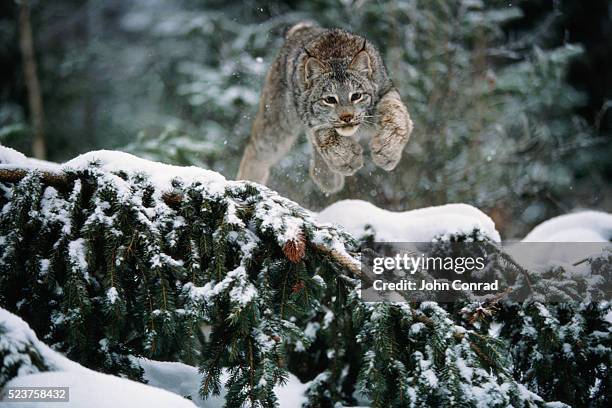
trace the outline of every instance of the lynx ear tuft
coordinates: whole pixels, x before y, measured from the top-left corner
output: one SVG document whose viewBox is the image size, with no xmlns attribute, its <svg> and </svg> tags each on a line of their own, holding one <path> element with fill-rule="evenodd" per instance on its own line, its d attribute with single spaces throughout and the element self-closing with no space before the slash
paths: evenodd
<svg viewBox="0 0 612 408">
<path fill-rule="evenodd" d="M 372 73 L 371 62 L 370 57 L 366 50 L 364 49 L 355 55 L 349 65 L 349 69 L 360 72 L 367 76 L 367 77 L 371 77 Z"/>
<path fill-rule="evenodd" d="M 325 66 L 321 61 L 314 57 L 309 57 L 306 61 L 304 69 L 304 80 L 306 84 L 309 84 L 312 79 L 322 74 L 327 70 Z"/>
</svg>

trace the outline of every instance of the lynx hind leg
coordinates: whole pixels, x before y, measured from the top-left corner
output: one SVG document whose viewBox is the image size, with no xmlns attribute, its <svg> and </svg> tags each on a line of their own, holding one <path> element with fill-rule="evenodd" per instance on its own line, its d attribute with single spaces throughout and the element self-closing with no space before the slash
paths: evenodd
<svg viewBox="0 0 612 408">
<path fill-rule="evenodd" d="M 312 136 L 313 145 L 319 152 L 322 158 L 332 170 L 343 175 L 352 175 L 360 169 L 363 165 L 363 150 L 359 143 L 351 138 L 338 135 L 334 129 L 326 129 L 315 131 Z"/>
<path fill-rule="evenodd" d="M 413 124 L 406 107 L 402 102 L 399 93 L 394 90 L 386 94 L 379 102 L 377 106 L 377 120 L 378 124 L 377 134 L 370 140 L 370 147 L 373 161 L 378 166 L 387 171 L 393 170 L 401 159 L 402 151 L 408 140 L 413 127 Z"/>
<path fill-rule="evenodd" d="M 264 184 L 267 182 L 270 172 L 270 168 L 273 164 L 271 160 L 266 160 L 261 153 L 258 153 L 257 149 L 254 147 L 252 141 L 249 141 L 244 151 L 236 178 L 238 180 L 248 180 Z"/>
<path fill-rule="evenodd" d="M 270 168 L 279 162 L 289 151 L 299 135 L 301 128 L 294 115 L 283 110 L 281 102 L 274 100 L 272 94 L 274 89 L 278 89 L 277 79 L 268 74 L 267 82 L 263 92 L 258 112 L 254 121 L 250 138 L 243 155 L 237 176 L 239 180 L 250 180 L 263 184 L 267 182 L 270 172 Z"/>
<path fill-rule="evenodd" d="M 340 191 L 344 186 L 344 176 L 331 170 L 315 147 L 311 156 L 309 173 L 311 178 L 314 182 L 323 192 L 331 194 Z"/>
<path fill-rule="evenodd" d="M 277 126 L 265 126 L 254 131 L 244 151 L 237 177 L 238 180 L 248 180 L 257 182 L 262 184 L 266 183 L 269 177 L 271 167 L 278 163 L 289 151 L 293 145 L 299 134 L 299 128 L 287 131 Z"/>
</svg>

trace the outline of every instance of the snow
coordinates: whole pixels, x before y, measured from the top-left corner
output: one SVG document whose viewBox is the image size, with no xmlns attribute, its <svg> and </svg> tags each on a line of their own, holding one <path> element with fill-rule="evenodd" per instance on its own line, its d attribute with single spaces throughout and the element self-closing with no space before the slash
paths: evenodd
<svg viewBox="0 0 612 408">
<path fill-rule="evenodd" d="M 523 242 L 610 242 L 612 239 L 612 214 L 595 211 L 581 211 L 552 218 L 538 225 L 529 233 L 524 237 Z"/>
<path fill-rule="evenodd" d="M 5 332 L 0 338 L 0 348 L 4 348 L 6 342 L 10 342 L 11 348 L 24 349 L 29 347 L 38 352 L 48 367 L 53 370 L 67 370 L 78 369 L 79 365 L 60 355 L 38 340 L 36 335 L 22 319 L 1 308 L 0 309 L 0 326 L 2 326 Z"/>
<path fill-rule="evenodd" d="M 422 358 L 417 360 L 420 366 L 421 371 L 421 375 L 427 382 L 430 387 L 434 389 L 438 387 L 438 379 L 434 371 L 430 368 L 431 364 L 431 361 Z"/>
<path fill-rule="evenodd" d="M 565 404 L 560 402 L 555 401 L 553 402 L 547 402 L 546 404 L 546 408 L 568 408 L 569 406 Z M 525 390 L 523 386 L 522 388 L 518 388 L 523 391 Z"/>
<path fill-rule="evenodd" d="M 26 164 L 28 160 L 26 156 L 19 152 L 13 149 L 5 147 L 0 147 L 0 163 L 7 163 L 22 164 L 20 163 Z"/>
<path fill-rule="evenodd" d="M 501 330 L 503 327 L 503 323 L 497 322 L 491 322 L 488 332 L 488 335 L 493 338 L 497 338 L 500 336 Z"/>
<path fill-rule="evenodd" d="M 552 218 L 535 227 L 522 241 L 505 244 L 505 251 L 526 268 L 535 271 L 542 271 L 558 266 L 563 267 L 567 273 L 565 278 L 578 279 L 589 274 L 590 268 L 589 264 L 581 261 L 601 254 L 612 249 L 610 242 L 612 238 L 612 214 L 594 211 L 581 211 Z"/>
<path fill-rule="evenodd" d="M 86 259 L 85 239 L 80 238 L 70 242 L 68 247 L 69 249 L 69 254 L 70 258 L 78 269 L 79 270 L 85 273 L 87 272 L 88 266 Z"/>
<path fill-rule="evenodd" d="M 278 205 L 271 206 L 264 202 L 263 205 L 257 205 L 255 217 L 261 220 L 261 229 L 264 230 L 268 229 L 274 232 L 277 237 L 277 240 L 281 245 L 288 241 L 298 241 L 303 225 L 303 220 L 292 215 L 292 211 L 288 208 Z M 296 204 L 291 202 L 292 206 Z"/>
<path fill-rule="evenodd" d="M 86 167 L 93 162 L 98 162 L 102 170 L 110 172 L 126 171 L 147 174 L 150 178 L 151 182 L 161 191 L 167 191 L 172 189 L 172 180 L 178 178 L 189 184 L 196 182 L 208 183 L 211 182 L 226 182 L 225 178 L 217 172 L 212 171 L 193 166 L 178 166 L 160 163 L 140 158 L 131 154 L 117 151 L 100 150 L 86 153 L 79 156 L 63 164 L 62 168 L 72 168 L 77 169 Z"/>
<path fill-rule="evenodd" d="M 203 301 L 207 302 L 212 298 L 223 292 L 231 285 L 235 285 L 230 292 L 230 297 L 232 301 L 241 305 L 246 305 L 254 299 L 257 293 L 255 288 L 248 280 L 245 268 L 240 266 L 235 269 L 227 273 L 223 280 L 218 283 L 212 282 L 208 282 L 202 287 L 196 287 L 191 283 L 187 283 L 183 288 L 188 294 L 193 301 Z"/>
<path fill-rule="evenodd" d="M 62 233 L 69 235 L 72 228 L 72 224 L 69 212 L 67 210 L 58 199 L 58 193 L 56 189 L 52 187 L 45 188 L 41 202 L 41 207 L 40 211 L 47 222 L 58 222 L 63 225 L 62 228 Z M 80 180 L 75 181 L 75 188 L 80 188 Z"/>
<path fill-rule="evenodd" d="M 148 175 L 152 183 L 160 193 L 172 190 L 172 180 L 179 179 L 188 184 L 199 182 L 206 184 L 225 183 L 226 179 L 219 173 L 193 166 L 177 166 L 146 160 L 125 152 L 103 150 L 88 152 L 62 164 L 53 163 L 29 158 L 19 152 L 7 147 L 0 146 L 0 169 L 36 169 L 44 171 L 58 172 L 68 169 L 79 169 L 88 167 L 91 163 L 96 162 L 102 170 L 114 173 L 121 171 L 139 173 Z"/>
<path fill-rule="evenodd" d="M 474 370 L 470 367 L 468 366 L 463 358 L 458 357 L 456 363 L 462 377 L 469 382 L 471 382 L 473 377 Z"/>
<path fill-rule="evenodd" d="M 190 396 L 196 406 L 209 408 L 216 407 L 221 407 L 224 402 L 223 398 L 219 396 L 213 396 L 205 400 L 201 398 L 198 391 L 201 383 L 202 374 L 199 373 L 197 368 L 178 362 L 161 362 L 142 358 L 134 359 L 144 370 L 144 378 L 150 386 L 161 388 L 179 395 Z"/>
<path fill-rule="evenodd" d="M 109 304 L 115 304 L 118 298 L 118 292 L 116 288 L 114 287 L 110 287 L 112 288 L 109 288 L 106 295 L 107 295 L 107 300 Z"/>
<path fill-rule="evenodd" d="M 367 233 L 366 227 L 371 225 L 376 233 L 376 240 L 383 242 L 428 242 L 437 237 L 443 237 L 455 234 L 471 234 L 476 228 L 483 235 L 495 241 L 501 241 L 500 236 L 491 218 L 476 208 L 465 204 L 450 204 L 402 212 L 394 212 L 381 209 L 368 202 L 359 200 L 342 200 L 331 205 L 319 213 L 317 217 L 319 221 L 339 224 L 356 237 L 360 237 Z"/>
<path fill-rule="evenodd" d="M 409 332 L 413 336 L 418 334 L 425 328 L 425 324 L 421 322 L 418 322 L 411 325 Z"/>
<path fill-rule="evenodd" d="M 317 332 L 320 328 L 320 324 L 317 322 L 308 322 L 306 327 L 304 330 L 304 334 L 308 339 L 313 340 L 316 338 L 316 334 Z"/>
<path fill-rule="evenodd" d="M 47 275 L 50 264 L 50 260 L 48 259 L 41 259 L 40 262 L 40 275 L 42 276 Z"/>
<path fill-rule="evenodd" d="M 29 375 L 15 378 L 5 386 L 10 387 L 69 387 L 69 402 L 59 403 L 63 408 L 123 408 L 142 407 L 155 408 L 170 407 L 183 408 L 196 407 L 193 403 L 181 396 L 172 393 L 165 390 L 114 376 L 99 373 L 80 367 L 79 370 L 59 372 L 48 372 Z M 25 402 L 21 403 L 13 402 L 10 407 L 38 407 L 42 408 L 50 406 L 50 402 Z"/>
<path fill-rule="evenodd" d="M 14 149 L 6 147 L 0 145 L 0 169 L 5 168 L 13 168 L 18 167 L 24 169 L 56 170 L 60 167 L 58 164 L 36 159 L 29 158 Z"/>
</svg>

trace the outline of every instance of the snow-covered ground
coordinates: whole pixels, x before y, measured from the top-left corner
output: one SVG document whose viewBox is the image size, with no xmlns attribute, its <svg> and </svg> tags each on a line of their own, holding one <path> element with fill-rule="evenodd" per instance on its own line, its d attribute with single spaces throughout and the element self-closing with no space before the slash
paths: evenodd
<svg viewBox="0 0 612 408">
<path fill-rule="evenodd" d="M 14 387 L 69 387 L 69 401 L 56 404 L 68 408 L 131 408 L 135 407 L 162 408 L 172 407 L 181 408 L 196 408 L 194 403 L 178 395 L 165 390 L 122 378 L 96 372 L 80 367 L 80 369 L 71 371 L 47 372 L 17 377 L 7 384 L 5 388 Z M 11 402 L 10 407 L 35 407 L 40 408 L 49 407 L 50 402 Z M 203 405 L 213 407 L 218 405 Z"/>
</svg>

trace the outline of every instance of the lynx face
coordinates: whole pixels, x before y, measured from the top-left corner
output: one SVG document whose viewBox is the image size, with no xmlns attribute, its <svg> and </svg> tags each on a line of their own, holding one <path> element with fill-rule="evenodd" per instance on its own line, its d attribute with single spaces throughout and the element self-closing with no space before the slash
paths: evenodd
<svg viewBox="0 0 612 408">
<path fill-rule="evenodd" d="M 312 125 L 319 127 L 333 127 L 340 136 L 351 136 L 355 134 L 361 124 L 365 122 L 371 122 L 369 114 L 375 89 L 370 77 L 371 72 L 369 55 L 363 51 L 355 56 L 349 63 L 339 63 L 331 65 L 314 58 L 310 58 L 306 61 L 305 70 L 305 80 L 309 88 L 308 102 L 311 107 L 310 111 L 311 115 L 310 121 Z"/>
<path fill-rule="evenodd" d="M 315 121 L 320 125 L 327 125 L 336 129 L 337 133 L 343 136 L 352 136 L 367 117 L 372 99 L 372 89 L 364 79 L 350 73 L 344 80 L 336 80 L 331 73 L 320 77 L 320 86 L 313 90 L 310 99 L 312 106 L 312 111 Z"/>
</svg>

